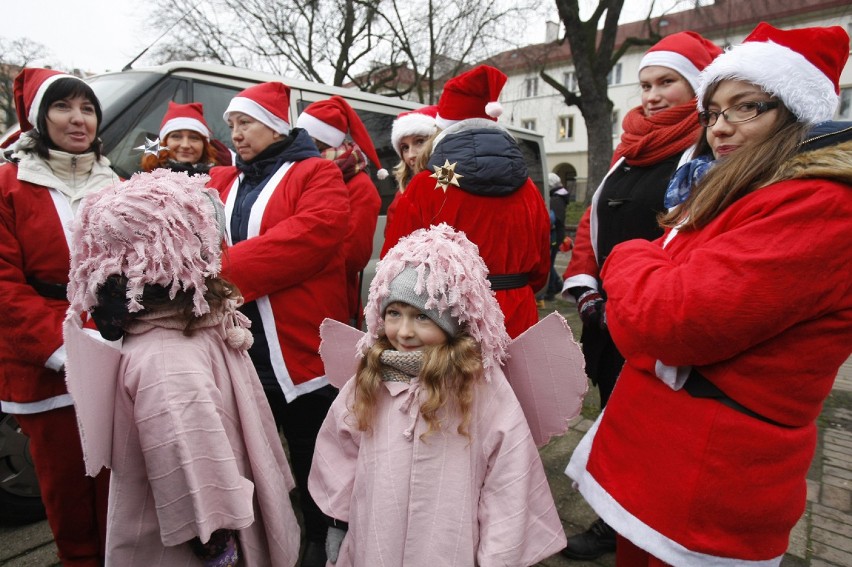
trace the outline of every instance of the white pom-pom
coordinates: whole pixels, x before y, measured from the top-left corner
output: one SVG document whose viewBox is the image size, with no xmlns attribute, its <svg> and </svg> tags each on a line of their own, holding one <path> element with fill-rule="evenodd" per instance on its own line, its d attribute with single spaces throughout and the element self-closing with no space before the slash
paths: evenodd
<svg viewBox="0 0 852 567">
<path fill-rule="evenodd" d="M 382 168 L 377 171 L 377 176 L 379 180 L 383 180 L 387 178 L 389 175 L 389 171 L 384 168 Z"/>
<path fill-rule="evenodd" d="M 503 111 L 502 105 L 497 101 L 487 102 L 485 109 L 487 115 L 496 118 L 502 115 Z"/>
</svg>

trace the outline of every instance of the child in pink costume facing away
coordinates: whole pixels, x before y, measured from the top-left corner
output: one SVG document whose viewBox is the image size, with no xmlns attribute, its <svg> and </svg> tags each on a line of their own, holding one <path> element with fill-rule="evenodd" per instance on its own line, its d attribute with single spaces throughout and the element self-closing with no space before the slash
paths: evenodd
<svg viewBox="0 0 852 567">
<path fill-rule="evenodd" d="M 89 310 L 102 336 L 109 340 L 122 339 L 116 368 L 112 435 L 102 436 L 110 446 L 111 479 L 106 550 L 107 565 L 221 566 L 234 565 L 294 566 L 299 551 L 299 530 L 288 496 L 294 484 L 262 387 L 247 353 L 252 338 L 245 318 L 236 309 L 242 299 L 236 287 L 220 278 L 223 208 L 214 190 L 204 189 L 207 178 L 159 169 L 90 195 L 85 201 L 73 231 L 69 319 Z M 69 388 L 81 408 L 76 381 L 88 380 L 99 371 L 88 360 L 69 357 Z M 98 432 L 84 426 L 91 415 L 80 414 L 83 441 L 89 460 L 98 448 L 91 445 Z"/>
<path fill-rule="evenodd" d="M 501 368 L 509 340 L 499 306 L 486 278 L 488 272 L 476 246 L 461 233 L 444 224 L 415 231 L 394 246 L 380 263 L 371 287 L 365 315 L 368 331 L 359 344 L 361 359 L 354 378 L 348 380 L 333 404 L 319 434 L 308 488 L 322 511 L 334 519 L 327 540 L 329 560 L 338 567 L 379 565 L 432 566 L 532 565 L 564 548 L 565 538 L 538 453 L 521 408 Z"/>
</svg>

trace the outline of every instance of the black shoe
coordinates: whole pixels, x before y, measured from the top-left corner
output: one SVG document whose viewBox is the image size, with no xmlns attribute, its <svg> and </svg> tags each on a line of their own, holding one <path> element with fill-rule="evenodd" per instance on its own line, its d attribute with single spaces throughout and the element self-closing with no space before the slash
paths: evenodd
<svg viewBox="0 0 852 567">
<path fill-rule="evenodd" d="M 601 519 L 597 519 L 585 532 L 571 536 L 567 538 L 567 546 L 560 553 L 566 558 L 578 560 L 593 560 L 607 553 L 615 552 L 616 548 L 616 534 L 614 530 Z"/>
<path fill-rule="evenodd" d="M 308 540 L 305 545 L 305 548 L 300 565 L 302 567 L 325 567 L 327 560 L 324 543 L 312 541 Z"/>
</svg>

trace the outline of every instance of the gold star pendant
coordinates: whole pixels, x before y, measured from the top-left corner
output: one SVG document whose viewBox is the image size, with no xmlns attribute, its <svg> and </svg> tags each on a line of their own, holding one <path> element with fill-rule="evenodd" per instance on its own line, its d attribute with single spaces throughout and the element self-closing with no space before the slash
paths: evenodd
<svg viewBox="0 0 852 567">
<path fill-rule="evenodd" d="M 445 164 L 442 166 L 434 166 L 435 172 L 429 176 L 437 180 L 435 188 L 436 189 L 440 187 L 446 193 L 447 188 L 451 185 L 458 187 L 460 187 L 458 179 L 465 176 L 455 172 L 455 169 L 457 162 L 450 164 L 448 160 L 445 159 Z"/>
</svg>

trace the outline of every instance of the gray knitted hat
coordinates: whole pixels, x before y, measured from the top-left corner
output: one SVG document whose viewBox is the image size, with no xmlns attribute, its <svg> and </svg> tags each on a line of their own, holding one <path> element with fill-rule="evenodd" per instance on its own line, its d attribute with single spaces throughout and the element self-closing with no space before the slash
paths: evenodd
<svg viewBox="0 0 852 567">
<path fill-rule="evenodd" d="M 383 315 L 388 305 L 394 302 L 401 302 L 416 307 L 450 335 L 455 335 L 459 328 L 459 321 L 451 316 L 449 306 L 441 312 L 434 308 L 427 309 L 425 306 L 430 297 L 424 286 L 419 295 L 416 291 L 418 276 L 417 269 L 413 265 L 408 265 L 390 282 L 388 295 L 381 304 L 381 311 Z M 424 273 L 424 280 L 428 277 L 429 271 L 427 267 Z"/>
</svg>

